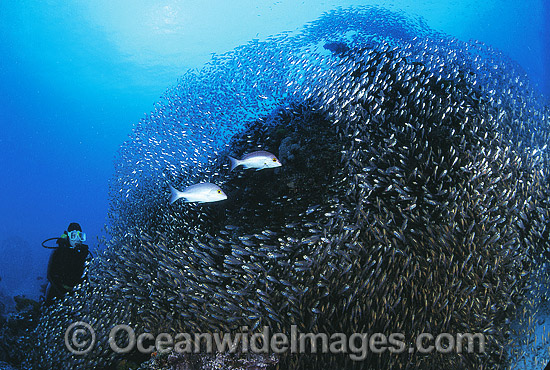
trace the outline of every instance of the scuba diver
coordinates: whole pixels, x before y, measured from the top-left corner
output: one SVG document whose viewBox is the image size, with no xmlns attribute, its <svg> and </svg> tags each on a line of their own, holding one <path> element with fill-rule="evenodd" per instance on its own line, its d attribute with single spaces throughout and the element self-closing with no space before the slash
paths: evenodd
<svg viewBox="0 0 550 370">
<path fill-rule="evenodd" d="M 47 272 L 47 277 L 49 284 L 46 293 L 45 302 L 48 307 L 53 302 L 54 298 L 61 298 L 75 286 L 82 282 L 85 265 L 89 254 L 88 245 L 82 243 L 86 241 L 86 234 L 82 232 L 81 226 L 77 223 L 70 223 L 67 229 L 60 238 L 51 238 L 44 241 L 41 246 L 54 250 L 50 257 Z M 57 247 L 48 247 L 44 243 L 51 240 L 56 240 Z"/>
</svg>

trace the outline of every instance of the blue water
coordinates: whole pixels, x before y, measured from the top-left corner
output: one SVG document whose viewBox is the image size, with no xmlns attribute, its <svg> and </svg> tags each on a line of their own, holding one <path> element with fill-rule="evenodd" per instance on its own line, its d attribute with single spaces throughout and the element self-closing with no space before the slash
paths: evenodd
<svg viewBox="0 0 550 370">
<path fill-rule="evenodd" d="M 416 1 L 280 1 L 258 5 L 253 1 L 213 1 L 207 7 L 199 2 L 170 1 L 156 2 L 128 0 L 114 2 L 105 0 L 68 2 L 59 0 L 37 1 L 0 1 L 0 195 L 0 250 L 5 255 L 0 260 L 0 294 L 9 297 L 21 293 L 37 299 L 44 279 L 49 252 L 40 247 L 41 240 L 60 235 L 71 221 L 79 222 L 88 236 L 88 243 L 94 251 L 103 232 L 109 205 L 108 183 L 113 173 L 113 161 L 118 148 L 127 137 L 133 125 L 149 111 L 162 94 L 187 68 L 199 68 L 215 53 L 222 53 L 254 39 L 262 39 L 279 32 L 296 29 L 336 6 L 379 4 L 424 17 L 429 26 L 464 40 L 477 39 L 502 50 L 521 65 L 541 92 L 550 97 L 550 1 L 428 1 L 419 6 Z"/>
</svg>

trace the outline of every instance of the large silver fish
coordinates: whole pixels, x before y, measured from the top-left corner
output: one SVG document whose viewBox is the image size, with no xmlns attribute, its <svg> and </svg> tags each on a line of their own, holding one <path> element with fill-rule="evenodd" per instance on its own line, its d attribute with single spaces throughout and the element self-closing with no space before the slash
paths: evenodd
<svg viewBox="0 0 550 370">
<path fill-rule="evenodd" d="M 273 168 L 282 166 L 278 159 L 272 153 L 265 151 L 255 151 L 244 156 L 239 160 L 230 156 L 229 155 L 230 163 L 230 171 L 232 171 L 237 167 L 242 165 L 246 169 L 256 169 L 256 171 L 267 168 Z"/>
<path fill-rule="evenodd" d="M 214 184 L 210 183 L 199 183 L 187 187 L 181 191 L 178 190 L 171 185 L 170 186 L 171 195 L 170 200 L 170 205 L 182 197 L 186 203 L 196 202 L 199 203 L 215 202 L 220 201 L 227 199 L 227 196 L 220 187 Z"/>
</svg>

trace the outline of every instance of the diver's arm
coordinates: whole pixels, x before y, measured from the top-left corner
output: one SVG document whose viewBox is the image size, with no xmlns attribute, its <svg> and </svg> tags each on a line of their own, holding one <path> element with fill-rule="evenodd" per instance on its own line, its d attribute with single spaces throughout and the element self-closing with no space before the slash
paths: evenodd
<svg viewBox="0 0 550 370">
<path fill-rule="evenodd" d="M 52 272 L 52 266 L 55 262 L 55 259 L 54 254 L 55 256 L 55 250 L 50 257 L 47 268 L 47 279 L 50 283 L 55 284 L 54 280 L 55 280 L 54 274 Z"/>
<path fill-rule="evenodd" d="M 63 285 L 59 283 L 60 279 L 61 278 L 57 275 L 52 273 L 51 272 L 49 268 L 48 271 L 47 278 L 51 285 L 57 290 L 61 292 L 62 292 L 65 290 L 67 290 Z"/>
<path fill-rule="evenodd" d="M 49 261 L 48 265 L 47 274 L 47 278 L 50 283 L 54 288 L 60 292 L 66 291 L 72 289 L 69 287 L 67 287 L 61 283 L 62 279 L 60 275 L 54 272 L 61 270 L 56 266 L 57 262 L 56 262 L 58 250 L 55 250 L 52 254 Z"/>
</svg>

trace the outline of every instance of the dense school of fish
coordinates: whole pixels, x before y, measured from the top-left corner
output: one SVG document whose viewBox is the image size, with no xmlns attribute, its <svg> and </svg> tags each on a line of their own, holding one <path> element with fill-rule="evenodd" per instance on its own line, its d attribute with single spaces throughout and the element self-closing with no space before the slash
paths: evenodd
<svg viewBox="0 0 550 370">
<path fill-rule="evenodd" d="M 111 239 L 105 253 L 94 259 L 88 269 L 88 280 L 43 315 L 35 333 L 35 350 L 30 357 L 36 368 L 100 368 L 121 359 L 109 349 L 108 333 L 115 324 L 129 324 L 139 333 L 235 331 L 246 325 L 252 333 L 267 324 L 274 331 L 288 332 L 294 323 L 301 332 L 348 333 L 404 333 L 408 345 L 419 333 L 485 333 L 487 340 L 485 353 L 369 354 L 364 361 L 354 362 L 346 355 L 280 355 L 280 369 L 482 369 L 507 368 L 520 353 L 513 349 L 532 331 L 533 308 L 546 296 L 547 273 L 542 267 L 549 250 L 549 159 L 548 150 L 550 109 L 515 63 L 482 43 L 459 41 L 428 30 L 422 23 L 376 7 L 332 11 L 295 34 L 286 34 L 245 45 L 226 55 L 217 56 L 200 72 L 189 71 L 139 123 L 121 149 L 111 187 Z M 208 204 L 168 202 L 168 184 L 186 186 L 203 182 L 216 183 L 227 195 L 226 201 Z M 85 356 L 71 355 L 64 347 L 64 331 L 73 321 L 88 321 L 96 330 L 98 344 Z M 276 154 L 282 166 L 262 171 L 230 171 L 227 157 L 260 150 Z M 326 43 L 343 46 L 324 49 Z"/>
</svg>

